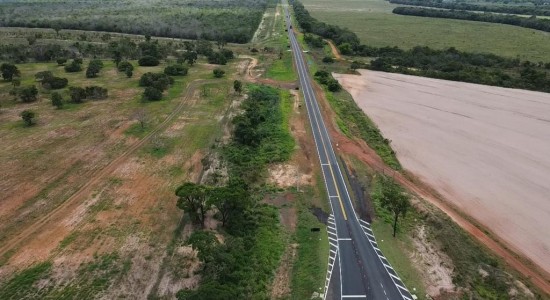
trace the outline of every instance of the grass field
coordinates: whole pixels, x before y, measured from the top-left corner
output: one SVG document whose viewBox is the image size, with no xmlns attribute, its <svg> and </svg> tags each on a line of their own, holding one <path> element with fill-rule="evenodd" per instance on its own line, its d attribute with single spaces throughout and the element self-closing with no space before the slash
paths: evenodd
<svg viewBox="0 0 550 300">
<path fill-rule="evenodd" d="M 410 48 L 418 45 L 436 48 L 443 48 L 454 47 L 460 50 L 476 52 L 487 52 L 509 57 L 519 57 L 523 60 L 540 61 L 550 62 L 550 49 L 549 34 L 545 32 L 506 25 L 467 21 L 393 15 L 390 10 L 399 5 L 393 5 L 383 0 L 370 0 L 366 1 L 352 0 L 335 1 L 321 0 L 303 0 L 302 2 L 310 12 L 312 16 L 317 18 L 321 21 L 351 29 L 358 35 L 363 43 L 372 46 L 396 46 L 404 48 Z"/>
<path fill-rule="evenodd" d="M 10 83 L 0 83 L 0 135 L 6 146 L 0 150 L 1 177 L 0 220 L 2 256 L 0 260 L 0 299 L 40 298 L 66 299 L 83 298 L 139 298 L 150 293 L 150 287 L 157 282 L 164 282 L 151 292 L 151 296 L 172 297 L 180 288 L 197 285 L 197 259 L 181 241 L 194 229 L 188 220 L 181 220 L 181 211 L 175 205 L 174 188 L 186 180 L 196 180 L 203 170 L 201 160 L 215 140 L 222 137 L 231 103 L 241 96 L 231 92 L 238 61 L 234 61 L 223 67 L 227 73 L 226 79 L 212 80 L 212 67 L 201 61 L 191 68 L 188 76 L 175 78 L 175 83 L 159 102 L 144 102 L 140 99 L 143 88 L 137 86 L 140 75 L 148 71 L 161 71 L 165 64 L 158 67 L 136 67 L 133 79 L 118 73 L 113 63 L 107 60 L 98 78 L 87 79 L 84 72 L 66 73 L 54 63 L 31 63 L 18 65 L 22 75 L 22 85 L 34 84 L 34 73 L 49 69 L 57 76 L 69 78 L 69 86 L 99 85 L 109 89 L 108 99 L 75 104 L 66 103 L 63 109 L 57 110 L 51 105 L 47 90 L 41 89 L 38 101 L 28 104 L 16 102 L 8 94 Z M 160 273 L 159 268 L 176 228 L 179 239 L 165 271 Z M 18 114 L 22 109 L 31 109 L 38 113 L 37 125 L 24 127 Z M 139 108 L 147 110 L 146 128 L 142 130 L 131 116 Z M 93 185 L 77 198 L 69 198 L 92 180 Z M 33 226 L 37 229 L 17 243 L 11 243 Z M 110 170 L 107 175 L 99 176 L 98 170 Z M 141 146 L 140 141 L 154 131 Z M 34 285 L 39 280 L 45 284 Z M 180 107 L 178 113 L 169 118 Z"/>
</svg>

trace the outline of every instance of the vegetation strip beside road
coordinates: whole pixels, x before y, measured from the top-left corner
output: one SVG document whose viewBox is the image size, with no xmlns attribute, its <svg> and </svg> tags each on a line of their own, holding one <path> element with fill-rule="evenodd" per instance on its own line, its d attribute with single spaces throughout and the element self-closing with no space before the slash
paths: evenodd
<svg viewBox="0 0 550 300">
<path fill-rule="evenodd" d="M 490 12 L 508 14 L 542 16 L 550 16 L 550 10 L 544 6 L 506 5 L 496 4 L 498 5 L 492 5 L 462 2 L 442 2 L 430 0 L 389 0 L 390 3 L 395 4 L 426 7 L 430 7 L 443 9 L 485 12 Z"/>
</svg>

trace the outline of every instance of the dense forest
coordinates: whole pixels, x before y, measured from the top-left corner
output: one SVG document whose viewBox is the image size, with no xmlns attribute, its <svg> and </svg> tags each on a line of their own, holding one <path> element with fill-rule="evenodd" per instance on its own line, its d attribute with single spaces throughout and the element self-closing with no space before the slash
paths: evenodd
<svg viewBox="0 0 550 300">
<path fill-rule="evenodd" d="M 376 58 L 369 64 L 365 64 L 361 67 L 377 70 L 429 77 L 514 88 L 520 88 L 546 92 L 550 92 L 550 62 L 539 62 L 521 61 L 516 58 L 508 58 L 486 53 L 475 53 L 465 52 L 452 48 L 441 50 L 418 46 L 406 51 L 395 47 L 386 47 L 378 48 L 360 44 L 357 36 L 348 29 L 332 25 L 328 25 L 313 18 L 299 1 L 291 0 L 299 24 L 305 32 L 312 33 L 334 41 L 342 54 Z M 312 36 L 307 40 L 315 40 Z"/>
<path fill-rule="evenodd" d="M 135 0 L 113 1 L 89 0 L 85 1 L 58 1 L 54 0 L 40 1 L 12 0 L 0 2 L 0 26 L 9 27 L 21 27 L 54 28 L 57 32 L 61 29 L 76 29 L 98 31 L 115 32 L 192 39 L 223 40 L 227 42 L 245 43 L 250 40 L 261 21 L 263 13 L 268 5 L 275 2 L 271 0 L 190 0 L 144 1 Z"/>
<path fill-rule="evenodd" d="M 456 10 L 502 13 L 508 14 L 531 15 L 546 16 L 550 16 L 550 6 L 533 6 L 491 5 L 484 5 L 475 3 L 455 2 L 444 2 L 436 0 L 389 0 L 390 3 L 414 6 L 432 7 L 436 8 Z"/>
<path fill-rule="evenodd" d="M 550 32 L 550 19 L 539 19 L 533 16 L 531 17 L 524 17 L 512 15 L 508 15 L 487 13 L 480 13 L 465 11 L 430 9 L 431 8 L 411 7 L 397 7 L 392 10 L 394 14 L 424 17 L 443 18 L 475 21 L 493 23 L 498 23 L 505 24 Z"/>
</svg>

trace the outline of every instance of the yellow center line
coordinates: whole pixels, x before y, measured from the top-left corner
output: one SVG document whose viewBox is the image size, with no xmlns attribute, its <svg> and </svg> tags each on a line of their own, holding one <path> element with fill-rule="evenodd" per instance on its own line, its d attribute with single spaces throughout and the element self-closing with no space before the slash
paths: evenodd
<svg viewBox="0 0 550 300">
<path fill-rule="evenodd" d="M 316 121 L 321 141 L 323 147 L 327 162 L 328 162 L 331 175 L 334 185 L 336 189 L 337 195 L 341 209 L 344 218 L 347 222 L 347 214 L 342 202 L 341 195 L 339 189 L 338 184 L 335 177 L 333 169 L 333 165 L 330 162 L 330 158 L 328 155 L 328 153 L 321 129 L 319 124 L 319 120 L 317 118 L 317 114 L 313 113 L 314 117 Z M 304 65 L 303 70 L 307 75 L 307 71 Z M 313 110 L 315 110 L 312 103 L 309 104 L 311 105 Z M 312 88 L 313 97 L 315 93 Z M 307 79 L 304 74 L 304 79 L 308 80 Z M 329 196 L 329 201 L 331 201 Z M 298 55 L 302 55 L 301 53 Z M 327 192 L 329 192 L 328 189 Z"/>
</svg>

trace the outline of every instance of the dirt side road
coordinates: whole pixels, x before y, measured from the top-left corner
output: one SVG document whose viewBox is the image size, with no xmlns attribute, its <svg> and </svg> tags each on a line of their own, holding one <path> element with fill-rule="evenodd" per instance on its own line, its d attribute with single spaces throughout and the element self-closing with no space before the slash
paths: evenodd
<svg viewBox="0 0 550 300">
<path fill-rule="evenodd" d="M 550 225 L 550 203 L 547 198 L 550 193 L 550 158 L 545 154 L 550 153 L 550 95 L 527 91 L 507 89 L 394 74 L 360 71 L 364 76 L 344 75 L 335 76 L 352 95 L 359 105 L 378 125 L 386 137 L 392 140 L 392 145 L 404 167 L 436 190 L 448 203 L 441 201 L 439 196 L 428 188 L 412 182 L 401 174 L 395 174 L 397 180 L 447 213 L 452 219 L 548 293 L 550 289 L 548 273 L 550 269 L 550 236 L 544 232 Z M 371 150 L 340 138 L 340 149 L 354 153 L 379 170 L 385 167 Z M 511 251 L 502 246 L 462 216 L 455 208 L 467 214 L 500 238 Z M 519 253 L 541 267 L 540 273 L 517 257 L 514 252 Z"/>
</svg>

